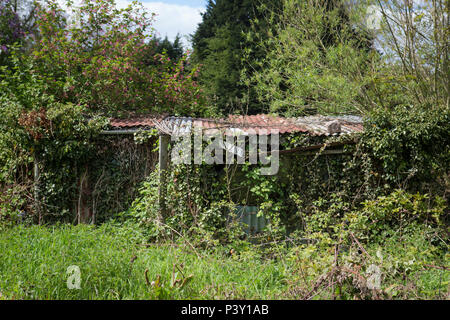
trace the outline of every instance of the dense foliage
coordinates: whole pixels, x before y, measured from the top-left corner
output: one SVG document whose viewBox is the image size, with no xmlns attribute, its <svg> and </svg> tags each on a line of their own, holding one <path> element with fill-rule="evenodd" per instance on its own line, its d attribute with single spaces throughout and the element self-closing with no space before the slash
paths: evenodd
<svg viewBox="0 0 450 320">
<path fill-rule="evenodd" d="M 348 2 L 315 0 L 245 1 L 223 0 L 209 1 L 203 20 L 193 38 L 194 53 L 184 52 L 179 37 L 173 42 L 153 36 L 152 17 L 137 2 L 124 9 L 117 9 L 113 0 L 83 0 L 78 8 L 69 0 L 64 11 L 56 0 L 34 3 L 24 18 L 15 7 L 21 1 L 5 0 L 0 3 L 0 275 L 0 298 L 242 298 L 337 299 L 448 298 L 448 253 L 450 134 L 450 112 L 448 94 L 448 20 L 446 1 L 426 1 L 414 7 L 403 1 L 377 2 L 381 9 L 380 30 L 367 29 L 367 1 L 349 6 Z M 316 145 L 317 151 L 282 153 L 278 175 L 260 176 L 260 165 L 173 165 L 164 173 L 166 184 L 160 185 L 157 161 L 157 130 L 145 131 L 128 137 L 100 135 L 108 125 L 107 117 L 158 113 L 179 116 L 208 116 L 235 112 L 252 113 L 268 111 L 293 117 L 310 113 L 357 113 L 364 116 L 364 132 L 350 135 L 317 136 L 304 133 L 282 134 L 280 150 Z M 261 232 L 247 231 L 239 213 L 242 206 L 258 207 L 258 216 L 268 222 Z M 86 273 L 81 291 L 67 291 L 63 277 L 68 265 L 79 264 Z M 74 226 L 26 227 L 16 225 L 51 224 L 56 222 L 104 224 L 98 227 Z M 326 153 L 332 145 L 338 145 L 342 152 Z M 163 190 L 166 195 L 163 210 L 159 193 Z"/>
<path fill-rule="evenodd" d="M 350 113 L 361 112 L 370 107 L 365 91 L 369 80 L 368 73 L 376 68 L 379 61 L 377 52 L 371 48 L 371 37 L 364 28 L 355 28 L 355 18 L 346 8 L 342 1 L 283 1 L 283 12 L 274 15 L 279 17 L 271 21 L 268 34 L 258 32 L 259 20 L 253 23 L 254 31 L 248 32 L 248 37 L 259 44 L 265 54 L 259 59 L 249 60 L 249 67 L 258 71 L 246 77 L 245 82 L 250 86 L 254 86 L 260 102 L 269 105 L 272 112 L 283 113 L 289 115 L 301 115 L 312 111 L 326 114 L 335 113 Z M 275 14 L 265 8 L 260 8 L 268 15 Z"/>
<path fill-rule="evenodd" d="M 7 63 L 7 59 L 10 48 L 10 46 L 15 44 L 21 42 L 24 36 L 24 32 L 21 27 L 19 18 L 17 14 L 14 10 L 12 3 L 8 0 L 2 0 L 0 3 L 0 65 L 3 65 Z"/>
<path fill-rule="evenodd" d="M 182 44 L 180 35 L 178 33 L 173 42 L 169 40 L 167 36 L 163 39 L 158 37 L 153 37 L 150 41 L 148 45 L 149 54 L 149 58 L 153 57 L 156 54 L 162 54 L 166 53 L 169 58 L 173 61 L 178 61 L 183 58 L 184 54 L 184 49 Z M 153 61 L 148 61 L 151 63 Z"/>
<path fill-rule="evenodd" d="M 344 1 L 328 1 L 314 0 L 308 1 L 284 0 L 281 14 L 261 6 L 267 17 L 279 17 L 269 20 L 267 33 L 258 31 L 261 21 L 255 20 L 252 29 L 247 33 L 247 37 L 258 44 L 264 55 L 251 60 L 252 46 L 247 49 L 249 69 L 257 71 L 243 75 L 242 80 L 256 91 L 260 103 L 268 104 L 272 112 L 290 115 L 300 115 L 312 111 L 326 114 L 335 113 L 356 113 L 365 114 L 369 111 L 382 109 L 389 110 L 403 104 L 413 107 L 449 106 L 448 38 L 444 35 L 448 27 L 448 4 L 443 1 L 428 1 L 412 6 L 404 1 L 359 1 L 351 5 Z M 379 26 L 373 27 L 368 23 L 373 17 L 368 14 L 370 4 L 379 9 Z"/>
<path fill-rule="evenodd" d="M 382 109 L 372 112 L 365 125 L 365 130 L 361 142 L 362 150 L 372 158 L 374 168 L 379 172 L 382 179 L 380 182 L 394 188 L 401 188 L 424 192 L 429 192 L 439 195 L 444 195 L 448 198 L 449 183 L 450 143 L 450 109 L 445 107 L 398 106 L 390 112 Z"/>
<path fill-rule="evenodd" d="M 84 186 L 88 181 L 84 178 L 88 173 L 87 164 L 99 157 L 95 138 L 108 122 L 100 115 L 115 115 L 144 112 L 164 112 L 176 115 L 198 115 L 204 112 L 200 90 L 196 82 L 197 68 L 189 63 L 189 54 L 183 52 L 178 39 L 172 44 L 165 40 L 160 44 L 157 37 L 152 41 L 153 30 L 151 26 L 153 15 L 149 15 L 137 2 L 124 9 L 117 9 L 113 0 L 82 1 L 76 8 L 70 1 L 64 4 L 71 15 L 67 15 L 56 0 L 43 2 L 35 2 L 28 10 L 21 8 L 17 1 L 2 2 L 0 7 L 3 13 L 0 20 L 2 49 L 0 65 L 0 146 L 0 173 L 2 214 L 26 215 L 38 222 L 57 220 L 73 221 L 73 215 L 78 215 Z M 19 9 L 29 15 L 19 14 Z"/>
<path fill-rule="evenodd" d="M 6 213 L 10 212 L 16 214 L 22 212 L 35 213 L 34 220 L 40 222 L 44 215 L 54 215 L 60 218 L 66 218 L 69 211 L 60 204 L 75 197 L 77 174 L 76 167 L 81 167 L 90 160 L 90 154 L 95 147 L 92 143 L 92 139 L 106 123 L 105 119 L 99 117 L 85 118 L 83 106 L 60 102 L 53 96 L 46 93 L 46 84 L 37 76 L 33 72 L 28 61 L 20 61 L 15 57 L 13 71 L 3 67 L 0 85 L 1 91 L 0 101 L 2 108 L 0 108 L 0 158 L 1 168 L 0 181 L 4 192 L 0 201 L 6 205 Z M 41 177 L 39 182 L 33 181 L 33 163 L 42 168 L 46 168 Z M 28 199 L 35 199 L 34 204 Z"/>
<path fill-rule="evenodd" d="M 145 232 L 134 224 L 129 223 L 108 223 L 98 227 L 82 225 L 77 226 L 27 227 L 19 226 L 3 230 L 0 234 L 0 299 L 326 299 L 330 298 L 341 299 L 393 298 L 398 299 L 446 299 L 449 274 L 435 265 L 444 262 L 433 258 L 439 250 L 439 239 L 428 242 L 434 231 L 421 228 L 420 232 L 411 232 L 413 227 L 405 223 L 401 232 L 388 237 L 384 236 L 383 245 L 360 243 L 350 240 L 338 247 L 323 243 L 319 246 L 311 245 L 297 245 L 294 239 L 285 243 L 273 244 L 269 247 L 243 246 L 219 246 L 205 250 L 193 246 L 189 239 L 182 237 L 175 241 L 158 244 L 147 242 Z M 421 206 L 424 202 L 418 198 L 403 194 L 396 194 L 382 201 L 391 209 L 414 210 L 415 202 Z M 67 267 L 76 265 L 80 268 L 80 290 L 69 290 L 67 284 L 71 276 Z M 378 205 L 368 204 L 365 210 L 375 213 L 372 217 L 386 222 L 394 216 Z M 381 270 L 381 288 L 376 290 L 370 289 L 366 282 L 377 284 L 377 270 Z M 351 230 L 366 230 L 353 225 Z M 322 216 L 318 215 L 316 221 L 320 221 Z M 406 214 L 416 214 L 412 211 Z"/>
<path fill-rule="evenodd" d="M 245 37 L 245 33 L 250 30 L 252 19 L 260 19 L 263 23 L 264 17 L 258 9 L 259 4 L 269 8 L 279 8 L 282 1 L 278 0 L 219 0 L 215 1 L 209 0 L 201 22 L 192 39 L 194 52 L 194 60 L 202 64 L 200 81 L 209 99 L 208 103 L 214 105 L 217 111 L 226 114 L 236 112 L 243 114 L 254 114 L 266 111 L 265 106 L 257 103 L 253 90 L 240 81 L 241 74 L 246 67 L 246 63 L 243 59 L 245 46 L 252 49 L 252 56 L 257 57 L 265 54 L 258 49 L 258 43 L 249 41 Z M 264 32 L 265 27 L 261 24 L 260 31 Z"/>
<path fill-rule="evenodd" d="M 57 2 L 49 1 L 46 6 L 39 9 L 37 22 L 41 32 L 41 37 L 32 54 L 35 72 L 42 76 L 49 85 L 48 89 L 60 101 L 84 105 L 91 111 L 99 110 L 110 114 L 136 111 L 155 112 L 169 112 L 173 114 L 195 114 L 201 112 L 198 108 L 199 90 L 195 81 L 196 68 L 191 68 L 189 72 L 184 71 L 188 58 L 186 54 L 180 59 L 174 62 L 164 53 L 156 53 L 150 57 L 147 53 L 147 41 L 151 36 L 152 17 L 138 4 L 134 4 L 125 9 L 116 9 L 113 0 L 100 0 L 96 1 L 83 1 L 81 6 L 75 9 L 68 3 L 68 8 L 73 10 L 71 22 L 62 14 Z"/>
</svg>

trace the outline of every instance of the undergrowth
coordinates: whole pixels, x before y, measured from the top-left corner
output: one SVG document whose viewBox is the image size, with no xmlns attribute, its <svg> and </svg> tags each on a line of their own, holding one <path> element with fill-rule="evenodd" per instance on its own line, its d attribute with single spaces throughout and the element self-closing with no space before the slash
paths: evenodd
<svg viewBox="0 0 450 320">
<path fill-rule="evenodd" d="M 98 227 L 86 225 L 17 226 L 4 226 L 0 236 L 0 294 L 2 299 L 449 299 L 449 283 L 450 279 L 448 245 L 439 218 L 445 212 L 441 202 L 426 210 L 422 206 L 426 198 L 397 191 L 390 197 L 381 197 L 375 201 L 367 202 L 358 214 L 350 211 L 339 217 L 339 211 L 346 206 L 335 207 L 335 211 L 321 211 L 319 200 L 316 212 L 307 219 L 307 227 L 303 232 L 293 233 L 282 240 L 273 240 L 267 232 L 251 243 L 243 240 L 223 244 L 213 243 L 208 246 L 198 246 L 198 240 L 187 234 L 179 233 L 172 237 L 150 242 L 148 230 L 132 220 L 106 223 Z M 80 270 L 80 289 L 69 289 L 68 282 L 73 281 L 73 274 L 67 272 L 70 266 L 78 266 Z M 401 230 L 389 226 L 394 222 L 402 226 Z"/>
<path fill-rule="evenodd" d="M 98 228 L 85 225 L 74 226 L 64 225 L 49 227 L 33 226 L 29 227 L 19 226 L 7 229 L 0 233 L 0 294 L 2 299 L 243 299 L 269 299 L 281 294 L 287 285 L 283 263 L 266 260 L 259 260 L 248 252 L 237 257 L 224 250 L 200 251 L 191 247 L 185 242 L 158 244 L 146 244 L 141 234 L 132 227 L 119 227 L 108 223 Z M 67 272 L 67 268 L 74 265 L 79 267 L 81 276 L 80 289 L 68 289 L 67 282 L 70 276 Z"/>
</svg>

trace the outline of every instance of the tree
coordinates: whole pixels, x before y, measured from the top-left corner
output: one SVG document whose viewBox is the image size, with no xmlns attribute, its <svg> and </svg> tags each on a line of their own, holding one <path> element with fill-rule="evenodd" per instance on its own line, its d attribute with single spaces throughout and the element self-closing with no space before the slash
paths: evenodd
<svg viewBox="0 0 450 320">
<path fill-rule="evenodd" d="M 425 1 L 417 2 L 408 0 L 388 1 L 373 0 L 353 2 L 314 0 L 284 0 L 283 12 L 277 22 L 271 23 L 270 35 L 254 32 L 249 35 L 258 38 L 265 53 L 264 58 L 253 60 L 248 58 L 251 68 L 258 70 L 245 79 L 249 86 L 254 87 L 261 103 L 270 105 L 271 111 L 291 115 L 303 115 L 310 109 L 323 113 L 364 113 L 381 108 L 388 112 L 402 106 L 413 107 L 437 108 L 449 106 L 450 74 L 448 67 L 449 28 L 448 1 Z M 375 6 L 379 26 L 370 23 Z"/>
<path fill-rule="evenodd" d="M 255 89 L 260 103 L 270 105 L 270 111 L 291 116 L 303 115 L 310 112 L 331 113 L 350 113 L 361 112 L 371 105 L 364 89 L 370 80 L 367 72 L 377 66 L 378 53 L 372 47 L 371 36 L 362 28 L 358 28 L 355 22 L 359 16 L 349 11 L 343 1 L 307 0 L 303 1 L 291 0 L 283 0 L 283 9 L 278 18 L 270 20 L 270 27 L 266 33 L 250 32 L 249 37 L 255 38 L 264 52 L 260 59 L 247 59 L 251 68 L 257 71 L 245 77 L 247 84 Z"/>
<path fill-rule="evenodd" d="M 157 37 L 152 38 L 148 44 L 149 56 L 153 56 L 156 54 L 166 54 L 173 61 L 178 61 L 182 58 L 184 54 L 184 50 L 183 46 L 181 42 L 181 38 L 178 33 L 173 42 L 170 41 L 167 36 L 164 39 Z"/>
<path fill-rule="evenodd" d="M 117 9 L 113 0 L 84 0 L 75 9 L 69 0 L 66 7 L 73 12 L 69 16 L 61 8 L 57 0 L 49 0 L 39 4 L 35 11 L 38 35 L 30 44 L 29 51 L 15 45 L 8 46 L 7 66 L 0 66 L 0 202 L 9 202 L 8 210 L 15 214 L 20 210 L 36 214 L 39 222 L 45 221 L 44 213 L 51 213 L 47 218 L 67 216 L 77 195 L 80 171 L 92 160 L 95 137 L 107 123 L 107 116 L 144 112 L 167 113 L 174 115 L 203 115 L 200 91 L 196 82 L 196 67 L 186 68 L 189 64 L 189 55 L 184 53 L 178 61 L 172 61 L 166 52 L 149 55 L 144 52 L 152 35 L 151 18 L 136 2 L 125 9 Z M 33 167 L 35 172 L 40 171 L 39 178 L 33 178 Z M 16 16 L 11 13 L 12 20 L 8 17 L 9 21 L 17 21 Z M 145 63 L 151 57 L 152 64 Z"/>
<path fill-rule="evenodd" d="M 261 4 L 272 7 L 280 6 L 281 1 L 271 0 L 258 1 L 246 0 L 209 0 L 202 20 L 196 32 L 192 37 L 195 61 L 202 64 L 201 83 L 212 104 L 216 104 L 218 110 L 224 113 L 229 113 L 237 111 L 243 113 L 256 113 L 264 111 L 264 107 L 256 103 L 248 87 L 240 81 L 241 75 L 246 63 L 242 60 L 244 54 L 244 42 L 246 42 L 245 33 L 250 30 L 252 19 L 263 18 L 256 7 Z M 253 46 L 254 53 L 258 52 L 258 48 Z M 246 46 L 251 46 L 247 41 Z"/>
<path fill-rule="evenodd" d="M 65 15 L 56 0 L 48 0 L 45 5 L 40 5 L 37 10 L 37 24 L 41 34 L 33 48 L 32 57 L 35 65 L 34 70 L 48 85 L 47 93 L 55 96 L 58 101 L 87 106 L 88 112 L 102 112 L 106 114 L 113 114 L 135 112 L 148 112 L 193 115 L 203 113 L 199 106 L 200 92 L 195 80 L 197 72 L 195 66 L 186 73 L 185 66 L 190 58 L 185 54 L 177 61 L 172 61 L 166 52 L 160 53 L 156 52 L 149 57 L 147 50 L 149 41 L 152 37 L 152 26 L 153 16 L 146 12 L 142 5 L 134 3 L 124 9 L 117 9 L 113 0 L 83 0 L 79 7 L 73 7 L 71 1 L 67 1 L 67 8 L 72 12 L 70 16 Z"/>
<path fill-rule="evenodd" d="M 11 46 L 19 46 L 24 49 L 29 47 L 38 33 L 36 26 L 36 12 L 37 2 L 30 0 L 0 0 L 0 65 L 5 64 L 7 61 L 8 54 Z"/>
<path fill-rule="evenodd" d="M 419 1 L 405 0 L 382 1 L 376 0 L 367 2 L 376 7 L 381 18 L 379 29 L 375 31 L 377 36 L 377 43 L 383 51 L 388 62 L 385 72 L 378 77 L 377 82 L 391 89 L 393 82 L 397 83 L 394 92 L 403 92 L 401 100 L 396 103 L 418 104 L 427 105 L 431 107 L 440 105 L 448 108 L 450 101 L 450 84 L 449 53 L 450 41 L 449 35 L 450 17 L 449 13 L 450 7 L 448 1 L 440 0 Z M 380 104 L 389 108 L 389 101 L 380 100 Z M 389 74 L 390 78 L 385 75 Z"/>
<path fill-rule="evenodd" d="M 8 0 L 1 0 L 0 5 L 0 65 L 5 65 L 8 54 L 12 45 L 17 44 L 21 42 L 24 36 L 24 30 L 22 29 L 19 17 L 15 11 L 12 3 Z"/>
</svg>

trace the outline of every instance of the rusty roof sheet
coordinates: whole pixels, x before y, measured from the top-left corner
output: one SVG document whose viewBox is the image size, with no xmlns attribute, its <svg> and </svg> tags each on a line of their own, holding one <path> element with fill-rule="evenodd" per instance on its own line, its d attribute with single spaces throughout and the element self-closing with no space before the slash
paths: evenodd
<svg viewBox="0 0 450 320">
<path fill-rule="evenodd" d="M 225 130 L 226 134 L 252 134 L 265 135 L 276 132 L 281 134 L 286 133 L 302 132 L 314 135 L 331 135 L 328 126 L 330 122 L 338 122 L 340 126 L 340 134 L 346 134 L 354 132 L 358 132 L 363 131 L 362 118 L 355 116 L 312 116 L 296 118 L 287 118 L 276 116 L 262 114 L 258 115 L 243 116 L 231 115 L 224 119 L 201 118 L 179 117 L 143 117 L 131 119 L 111 119 L 110 124 L 113 130 L 142 129 L 156 128 L 168 134 L 181 134 L 189 132 L 194 128 L 198 128 L 202 130 L 211 132 L 215 130 Z"/>
<path fill-rule="evenodd" d="M 156 119 L 150 118 L 138 118 L 136 119 L 111 119 L 110 124 L 113 128 L 122 128 L 120 129 L 127 128 L 141 128 L 154 127 L 154 122 L 152 122 Z"/>
<path fill-rule="evenodd" d="M 329 132 L 328 125 L 331 122 L 338 122 L 340 126 L 340 134 L 348 134 L 354 132 L 363 132 L 363 121 L 362 117 L 356 116 L 347 115 L 341 116 L 325 116 L 317 115 L 315 116 L 300 117 L 295 120 L 296 124 L 305 127 L 311 135 L 329 135 L 333 134 Z"/>
</svg>

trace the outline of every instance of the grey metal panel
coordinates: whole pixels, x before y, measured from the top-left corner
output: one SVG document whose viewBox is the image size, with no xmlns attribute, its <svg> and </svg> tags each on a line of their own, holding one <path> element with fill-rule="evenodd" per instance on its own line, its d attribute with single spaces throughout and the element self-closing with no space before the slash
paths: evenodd
<svg viewBox="0 0 450 320">
<path fill-rule="evenodd" d="M 238 217 L 241 222 L 246 225 L 245 230 L 246 234 L 254 234 L 262 231 L 266 225 L 266 221 L 264 217 L 258 217 L 257 213 L 259 209 L 257 206 L 237 206 L 236 209 Z"/>
</svg>

